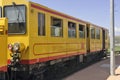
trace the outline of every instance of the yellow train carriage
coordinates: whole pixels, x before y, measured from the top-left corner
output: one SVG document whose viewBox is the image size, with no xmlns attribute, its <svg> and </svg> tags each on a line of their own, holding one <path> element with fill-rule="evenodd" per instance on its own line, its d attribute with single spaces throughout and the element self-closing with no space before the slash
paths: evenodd
<svg viewBox="0 0 120 80">
<path fill-rule="evenodd" d="M 22 54 L 21 59 L 21 60 L 25 59 L 29 59 L 29 55 L 28 54 L 29 52 L 27 48 L 28 48 L 29 44 L 29 27 L 26 26 L 29 26 L 29 17 L 26 15 L 29 15 L 29 10 L 28 6 L 29 8 L 29 3 L 25 0 L 19 0 L 21 1 L 15 0 L 10 1 L 12 0 L 0 0 L 2 9 L 2 16 L 7 17 L 8 19 L 8 30 L 9 28 L 8 33 L 9 34 L 7 40 L 8 40 L 8 44 L 7 45 L 9 44 L 12 45 L 10 44 L 14 45 L 16 43 L 21 44 L 23 43 L 25 47 L 26 48 L 24 52 L 26 53 L 24 54 Z M 9 63 L 11 58 L 10 53 L 12 52 L 8 49 L 7 53 L 8 52 L 7 56 L 8 54 L 8 61 Z M 28 11 L 27 9 L 28 7 Z M 3 13 L 4 12 L 6 13 Z"/>
<path fill-rule="evenodd" d="M 21 60 L 25 59 L 29 59 L 29 55 L 26 53 L 28 53 L 27 46 L 28 48 L 29 41 L 28 32 L 26 30 L 29 30 L 27 26 L 28 23 L 25 21 L 27 20 L 26 17 L 24 17 L 26 14 L 27 16 L 29 12 L 25 12 L 27 7 L 28 7 L 29 3 L 24 0 L 19 1 L 17 0 L 0 0 L 0 17 L 6 17 L 8 18 L 8 22 L 7 23 L 7 19 L 0 19 L 0 35 L 1 33 L 0 38 L 1 38 L 0 41 L 1 45 L 0 50 L 0 79 L 4 80 L 8 80 L 9 67 L 11 67 L 8 65 L 12 65 Z M 23 55 L 21 56 L 19 56 L 19 59 L 17 55 L 16 57 L 16 53 L 20 53 Z M 21 30 L 17 29 L 21 26 L 21 28 L 25 27 L 25 30 L 22 29 Z M 11 53 L 15 53 L 13 59 L 13 54 Z M 14 49 L 13 51 L 13 47 L 14 45 Z M 26 49 L 24 49 L 24 45 L 25 47 Z M 22 53 L 25 53 L 27 54 L 23 54 Z M 23 10 L 22 11 L 22 12 L 19 11 Z M 24 52 L 21 51 L 24 50 Z M 23 15 L 22 17 L 21 14 Z M 9 50 L 8 48 L 9 45 Z M 8 30 L 6 29 L 8 28 Z M 6 76 L 7 74 L 7 78 Z M 7 26 L 8 24 L 8 27 Z"/>
<path fill-rule="evenodd" d="M 72 17 L 55 11 L 47 8 L 47 7 L 42 6 L 38 4 L 32 3 L 31 1 L 31 8 L 30 6 L 31 11 L 30 22 L 30 29 L 32 33 L 30 33 L 30 45 L 31 49 L 30 54 L 31 59 L 41 58 L 40 61 L 43 57 L 44 60 L 50 60 L 59 58 L 66 57 L 74 55 L 82 54 L 86 53 L 86 51 L 85 30 L 86 23 L 82 21 L 78 21 L 78 20 Z M 85 37 L 81 38 L 80 39 L 79 30 L 80 32 L 79 27 L 82 27 L 79 25 L 83 25 L 84 28 L 82 29 L 84 30 L 83 35 Z M 37 26 L 42 26 L 45 27 L 40 29 L 44 30 L 43 32 L 39 33 L 38 29 L 39 27 Z M 39 17 L 45 21 L 45 22 L 40 22 L 39 18 Z M 71 24 L 73 27 L 74 28 L 70 27 L 72 28 L 67 27 Z M 69 31 L 73 31 L 73 34 L 70 34 Z M 41 24 L 41 25 L 38 24 L 39 21 Z"/>
<path fill-rule="evenodd" d="M 107 55 L 103 53 L 105 53 L 106 50 L 107 52 L 109 40 L 108 35 L 109 34 L 107 29 L 103 28 L 99 26 L 97 26 L 93 24 L 89 25 L 91 26 L 90 29 L 90 53 L 94 53 L 93 54 L 97 52 L 97 53 L 101 53 L 97 55 L 101 56 L 105 56 Z"/>
<path fill-rule="evenodd" d="M 1 43 L 0 50 L 0 72 L 6 72 L 7 70 L 7 39 L 8 35 L 7 37 L 7 31 L 8 29 L 7 28 L 8 24 L 7 19 L 3 18 L 1 19 L 0 20 L 0 45 Z"/>
<path fill-rule="evenodd" d="M 105 47 L 106 44 L 108 40 L 107 39 L 103 41 L 103 29 L 92 24 L 67 15 L 48 8 L 39 4 L 35 3 L 25 0 L 0 0 L 0 16 L 3 17 L 7 17 L 8 19 L 8 37 L 7 34 L 0 36 L 3 39 L 0 39 L 0 42 L 4 42 L 1 44 L 7 44 L 3 47 L 0 47 L 0 49 L 1 53 L 5 53 L 2 58 L 1 54 L 0 55 L 0 59 L 2 59 L 5 61 L 1 62 L 0 60 L 0 73 L 3 69 L 5 65 L 6 66 L 4 70 L 9 74 L 5 74 L 5 75 L 10 77 L 11 80 L 15 80 L 16 78 L 20 80 L 30 80 L 30 79 L 34 80 L 34 77 L 36 77 L 36 80 L 42 79 L 37 75 L 44 75 L 42 74 L 46 69 L 46 67 L 50 66 L 59 62 L 64 62 L 68 60 L 73 60 L 81 62 L 84 62 L 84 59 L 87 55 L 88 54 L 92 52 L 102 51 Z M 5 24 L 0 23 L 0 34 L 1 32 L 1 26 L 3 26 L 7 29 L 7 20 L 3 19 L 4 22 L 5 20 Z M 4 78 L 4 79 L 0 77 L 0 79 L 7 80 L 8 80 L 8 77 Z M 17 74 L 15 76 L 11 75 L 13 74 Z M 104 47 L 103 49 L 103 45 L 104 43 Z M 8 45 L 8 50 L 7 48 Z M 107 50 L 107 45 L 106 48 Z"/>
</svg>

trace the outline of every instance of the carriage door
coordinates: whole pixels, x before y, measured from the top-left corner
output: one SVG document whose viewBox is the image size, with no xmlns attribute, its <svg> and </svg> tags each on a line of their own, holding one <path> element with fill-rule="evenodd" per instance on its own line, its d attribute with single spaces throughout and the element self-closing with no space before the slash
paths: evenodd
<svg viewBox="0 0 120 80">
<path fill-rule="evenodd" d="M 87 45 L 86 43 L 87 48 L 87 52 L 90 52 L 90 34 L 89 36 L 90 32 L 89 29 L 90 31 L 89 26 L 87 23 L 86 31 L 86 35 L 87 41 L 86 40 Z"/>
<path fill-rule="evenodd" d="M 102 40 L 103 38 L 102 43 L 102 49 L 105 49 L 105 30 L 102 30 Z"/>
<path fill-rule="evenodd" d="M 0 18 L 0 72 L 6 72 L 7 68 L 7 26 L 8 22 L 7 24 L 7 19 L 5 18 Z M 1 77 L 1 76 L 0 75 L 0 77 Z M 3 78 L 2 77 L 2 79 L 3 79 Z"/>
</svg>

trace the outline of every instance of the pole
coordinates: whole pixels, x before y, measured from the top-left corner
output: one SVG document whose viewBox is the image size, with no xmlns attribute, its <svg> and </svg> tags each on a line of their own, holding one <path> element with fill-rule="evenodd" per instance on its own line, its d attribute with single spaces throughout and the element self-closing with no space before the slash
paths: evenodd
<svg viewBox="0 0 120 80">
<path fill-rule="evenodd" d="M 115 48 L 114 50 L 115 45 L 114 42 L 115 44 L 114 38 L 115 34 L 114 33 L 114 0 L 110 0 L 110 14 L 111 18 L 110 23 L 111 27 L 110 28 L 110 73 L 111 75 L 115 75 L 115 56 L 114 52 Z"/>
</svg>

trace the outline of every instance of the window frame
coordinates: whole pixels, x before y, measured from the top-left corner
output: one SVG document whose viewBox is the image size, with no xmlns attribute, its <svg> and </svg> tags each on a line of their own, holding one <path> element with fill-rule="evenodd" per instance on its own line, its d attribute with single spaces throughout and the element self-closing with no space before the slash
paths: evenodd
<svg viewBox="0 0 120 80">
<path fill-rule="evenodd" d="M 26 5 L 23 4 L 19 5 L 19 4 L 15 6 L 24 6 L 25 8 L 25 31 L 22 33 L 8 33 L 8 35 L 23 35 L 27 33 L 27 9 Z M 5 8 L 8 7 L 12 7 L 14 5 L 6 5 L 8 6 L 4 6 L 3 9 L 4 14 L 3 15 L 5 18 Z M 9 23 L 9 22 L 8 21 L 8 23 Z M 9 26 L 8 25 L 8 27 L 9 27 Z"/>
<path fill-rule="evenodd" d="M 95 31 L 96 37 L 96 39 L 100 39 L 100 29 L 97 28 Z M 99 31 L 99 38 L 98 36 L 97 32 L 98 33 L 97 31 Z"/>
<path fill-rule="evenodd" d="M 85 25 L 81 24 L 78 24 L 79 28 L 79 38 L 80 38 L 84 39 L 85 37 Z M 83 29 L 82 33 L 84 33 L 83 37 L 80 36 L 80 27 L 84 28 Z"/>
<path fill-rule="evenodd" d="M 68 38 L 77 38 L 77 23 L 70 21 L 68 21 Z M 75 28 L 75 36 L 71 36 L 73 35 L 69 36 L 69 24 L 71 23 L 75 25 L 73 25 Z"/>
<path fill-rule="evenodd" d="M 91 39 L 95 39 L 95 27 L 91 27 L 90 30 Z M 92 32 L 92 30 L 91 32 L 92 28 L 94 31 L 94 38 Z"/>
<path fill-rule="evenodd" d="M 45 13 L 42 13 L 42 12 L 38 12 L 38 36 L 46 36 L 46 16 L 45 16 Z M 42 34 L 40 32 L 41 30 L 40 28 L 41 26 L 39 25 L 40 20 L 39 20 L 39 15 L 41 15 L 41 14 L 44 15 L 44 32 Z M 43 27 L 42 27 L 43 28 Z M 43 30 L 43 29 L 42 30 Z"/>
<path fill-rule="evenodd" d="M 50 22 L 51 21 L 50 27 L 51 33 L 51 37 L 63 37 L 63 23 L 63 19 L 57 17 L 51 16 Z M 53 19 L 57 19 L 60 20 L 61 24 L 61 26 L 57 26 L 61 28 L 61 30 L 62 34 L 61 34 L 58 36 L 52 35 L 53 22 Z"/>
<path fill-rule="evenodd" d="M 1 13 L 0 18 L 2 18 L 2 7 L 0 5 L 0 11 L 1 9 L 0 15 Z"/>
</svg>

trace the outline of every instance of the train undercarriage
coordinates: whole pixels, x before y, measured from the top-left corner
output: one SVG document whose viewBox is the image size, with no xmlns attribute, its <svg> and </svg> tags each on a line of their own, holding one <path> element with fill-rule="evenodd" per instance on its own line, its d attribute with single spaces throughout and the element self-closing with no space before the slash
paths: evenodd
<svg viewBox="0 0 120 80">
<path fill-rule="evenodd" d="M 13 67 L 14 66 L 8 66 L 8 72 L 6 73 L 0 73 L 1 77 L 0 75 L 0 80 L 53 80 L 58 77 L 59 77 L 60 72 L 61 73 L 63 74 L 69 72 L 69 70 L 73 69 L 71 68 L 76 68 L 76 66 L 81 66 L 85 64 L 89 64 L 89 63 L 97 61 L 103 58 L 104 57 L 106 57 L 106 51 L 104 50 L 102 51 L 101 51 L 90 53 L 87 55 L 78 55 L 66 58 L 50 61 L 42 63 L 38 63 L 31 65 L 23 65 L 17 64 L 17 65 Z"/>
</svg>

